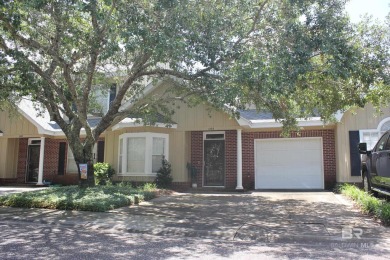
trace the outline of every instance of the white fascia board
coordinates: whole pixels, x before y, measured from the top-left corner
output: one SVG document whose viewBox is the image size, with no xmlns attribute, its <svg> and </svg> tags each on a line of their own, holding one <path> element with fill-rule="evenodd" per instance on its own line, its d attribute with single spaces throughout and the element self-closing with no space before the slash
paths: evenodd
<svg viewBox="0 0 390 260">
<path fill-rule="evenodd" d="M 241 117 L 238 119 L 236 119 L 237 122 L 240 126 L 245 127 L 249 127 L 251 126 L 251 122 Z"/>
<path fill-rule="evenodd" d="M 112 128 L 113 131 L 125 128 L 132 127 L 142 127 L 146 126 L 142 123 L 142 120 L 138 120 L 138 122 L 137 123 L 137 119 L 132 118 L 128 118 L 123 120 L 114 126 Z M 160 123 L 156 123 L 155 125 L 151 125 L 151 127 L 166 128 L 167 128 L 166 125 L 168 124 Z M 177 128 L 177 124 L 170 124 L 170 128 L 176 129 Z"/>
<path fill-rule="evenodd" d="M 21 109 L 18 109 L 21 114 L 30 122 L 35 126 L 36 126 L 39 134 L 53 135 L 57 135 L 59 133 L 56 133 L 57 131 L 50 131 L 46 129 L 40 124 L 26 113 Z M 62 131 L 58 131 L 60 132 L 63 134 L 63 132 Z"/>
<path fill-rule="evenodd" d="M 240 118 L 238 119 L 236 118 L 237 123 L 242 127 L 249 127 L 251 124 L 250 120 L 248 120 L 240 116 Z M 225 113 L 229 114 L 228 110 L 232 110 L 237 111 L 237 108 L 234 106 L 229 106 L 228 104 L 224 104 L 223 108 L 222 109 Z"/>
<path fill-rule="evenodd" d="M 273 119 L 269 120 L 251 120 L 250 123 L 250 127 L 253 128 L 279 128 L 283 126 L 282 123 L 277 122 Z M 298 119 L 298 126 L 302 127 L 315 126 L 323 126 L 324 124 L 320 117 L 313 117 L 306 120 L 304 119 Z M 331 124 L 326 124 L 329 125 L 333 125 Z"/>
<path fill-rule="evenodd" d="M 48 130 L 46 129 L 40 124 L 27 114 L 23 111 L 24 110 L 19 109 L 19 112 L 29 121 L 35 126 L 37 127 L 38 133 L 39 134 L 45 135 L 56 136 L 58 137 L 61 136 L 65 137 L 65 135 L 63 131 L 59 129 L 60 130 Z M 80 132 L 80 135 L 86 135 L 86 132 L 84 128 L 82 128 Z"/>
</svg>

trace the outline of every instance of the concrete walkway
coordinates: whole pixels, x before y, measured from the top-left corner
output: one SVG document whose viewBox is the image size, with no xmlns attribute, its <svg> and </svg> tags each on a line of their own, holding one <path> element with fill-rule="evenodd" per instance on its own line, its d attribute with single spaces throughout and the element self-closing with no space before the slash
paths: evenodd
<svg viewBox="0 0 390 260">
<path fill-rule="evenodd" d="M 112 232 L 131 232 L 161 235 L 173 235 L 223 239 L 232 240 L 246 240 L 264 242 L 312 243 L 390 243 L 390 229 L 382 226 L 371 218 L 363 215 L 355 208 L 352 203 L 341 195 L 336 195 L 330 192 L 253 192 L 249 193 L 192 194 L 186 193 L 177 193 L 173 195 L 161 197 L 148 202 L 144 202 L 137 206 L 126 207 L 103 213 L 49 210 L 41 209 L 25 209 L 0 207 L 0 221 L 4 222 L 25 221 L 41 224 L 62 225 Z"/>
<path fill-rule="evenodd" d="M 14 193 L 18 193 L 37 190 L 43 189 L 45 189 L 48 187 L 36 186 L 0 186 L 0 196 Z"/>
</svg>

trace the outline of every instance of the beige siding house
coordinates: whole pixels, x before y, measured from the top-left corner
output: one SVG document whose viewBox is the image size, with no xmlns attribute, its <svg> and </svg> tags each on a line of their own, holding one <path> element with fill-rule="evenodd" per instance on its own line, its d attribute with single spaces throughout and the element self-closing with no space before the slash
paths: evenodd
<svg viewBox="0 0 390 260">
<path fill-rule="evenodd" d="M 325 125 L 317 117 L 299 121 L 300 133 L 291 133 L 290 138 L 281 138 L 281 125 L 272 119 L 272 114 L 250 110 L 240 111 L 240 119 L 230 117 L 225 111 L 212 109 L 209 104 L 200 104 L 194 107 L 189 107 L 183 103 L 176 103 L 176 111 L 170 123 L 158 122 L 153 126 L 145 126 L 134 118 L 127 118 L 106 130 L 95 147 L 95 161 L 104 161 L 110 163 L 116 171 L 114 181 L 147 182 L 154 181 L 163 156 L 172 164 L 173 186 L 179 189 L 187 189 L 193 184 L 203 188 L 248 189 L 328 189 L 333 187 L 336 182 L 361 182 L 360 173 L 360 156 L 355 148 L 358 142 L 364 141 L 370 145 L 374 144 L 382 132 L 390 128 L 390 109 L 385 109 L 383 114 L 376 117 L 373 108 L 369 105 L 354 112 L 349 111 L 339 116 L 338 122 Z M 46 182 L 70 184 L 77 183 L 77 169 L 63 133 L 55 123 L 48 120 L 48 115 L 38 116 L 30 102 L 22 102 L 19 106 L 20 116 L 10 117 L 6 112 L 0 112 L 0 183 L 23 183 L 42 184 Z M 161 95 L 169 85 L 149 88 L 148 95 Z M 195 179 L 191 180 L 188 165 L 197 173 Z M 89 118 L 92 127 L 98 123 L 101 118 Z"/>
<path fill-rule="evenodd" d="M 356 169 L 356 165 L 360 164 L 360 155 L 356 155 L 357 151 L 351 151 L 350 143 L 354 133 L 357 140 L 356 142 L 366 142 L 368 146 L 368 149 L 372 149 L 383 133 L 390 129 L 390 107 L 382 109 L 382 113 L 378 114 L 375 110 L 372 105 L 368 104 L 363 108 L 358 108 L 352 111 L 347 111 L 342 117 L 336 128 L 336 151 L 337 159 L 336 163 L 337 167 L 337 182 L 361 182 L 360 172 L 360 168 Z M 352 157 L 355 157 L 355 161 Z"/>
</svg>

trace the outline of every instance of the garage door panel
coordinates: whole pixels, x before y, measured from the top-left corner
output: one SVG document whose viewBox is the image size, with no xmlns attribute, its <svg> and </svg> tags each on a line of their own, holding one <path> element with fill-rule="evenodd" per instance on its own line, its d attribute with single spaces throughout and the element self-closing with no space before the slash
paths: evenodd
<svg viewBox="0 0 390 260">
<path fill-rule="evenodd" d="M 306 164 L 316 164 L 316 165 L 322 162 L 321 154 L 319 156 L 318 151 L 304 152 L 298 153 L 300 154 L 295 154 L 279 152 L 275 151 L 276 152 L 266 152 L 262 154 L 262 156 L 261 160 L 262 166 L 271 165 L 278 165 L 281 163 L 280 160 L 283 160 L 284 164 L 289 165 L 292 167 L 301 167 L 302 163 L 302 158 L 304 158 L 305 165 Z"/>
<path fill-rule="evenodd" d="M 323 189 L 323 169 L 322 146 L 322 138 L 293 138 L 291 139 L 264 139 L 255 141 L 255 179 L 255 189 Z"/>
<path fill-rule="evenodd" d="M 315 189 L 312 187 L 318 187 L 318 189 L 321 189 L 321 183 L 312 179 L 303 180 L 299 180 L 295 178 L 292 176 L 276 176 L 278 177 L 273 176 L 269 176 L 263 179 L 264 184 L 258 189 Z M 278 183 L 282 182 L 286 182 L 290 183 L 288 187 L 281 187 Z"/>
</svg>

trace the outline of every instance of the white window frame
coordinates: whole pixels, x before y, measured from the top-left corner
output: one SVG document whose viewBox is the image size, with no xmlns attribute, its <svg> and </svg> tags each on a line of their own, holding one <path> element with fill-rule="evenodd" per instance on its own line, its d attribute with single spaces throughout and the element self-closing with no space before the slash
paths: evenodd
<svg viewBox="0 0 390 260">
<path fill-rule="evenodd" d="M 118 167 L 119 167 L 121 158 L 122 159 L 122 167 L 120 172 L 118 168 L 118 176 L 156 176 L 156 172 L 152 173 L 152 166 L 153 144 L 153 138 L 161 138 L 165 139 L 164 152 L 165 159 L 169 161 L 169 134 L 156 133 L 148 132 L 143 132 L 139 133 L 126 133 L 119 136 L 118 145 Z M 127 172 L 127 138 L 136 138 L 138 137 L 145 138 L 145 163 L 144 172 L 136 173 L 131 173 Z M 120 149 L 120 145 L 121 139 L 123 143 L 122 148 L 122 152 Z M 122 156 L 120 159 L 120 153 Z"/>
<path fill-rule="evenodd" d="M 41 138 L 29 138 L 28 141 L 28 145 L 36 146 L 40 146 L 41 144 Z M 39 141 L 39 143 L 33 143 L 33 141 Z"/>
<path fill-rule="evenodd" d="M 208 132 L 203 132 L 203 140 L 225 140 L 225 131 L 206 131 Z M 223 134 L 223 138 L 217 138 L 207 139 L 207 135 L 211 135 L 209 134 Z"/>
<path fill-rule="evenodd" d="M 377 141 L 379 141 L 379 140 L 386 131 L 386 130 L 383 131 L 382 129 L 383 125 L 389 121 L 390 121 L 390 117 L 386 117 L 388 118 L 385 118 L 379 123 L 377 128 L 375 129 L 367 129 L 359 130 L 359 134 L 360 142 L 365 142 L 364 138 L 363 140 L 363 135 L 366 133 L 370 133 L 370 135 L 377 135 Z M 374 147 L 368 147 L 369 150 L 374 149 Z M 375 141 L 374 145 L 375 147 L 375 143 L 376 143 Z"/>
</svg>

